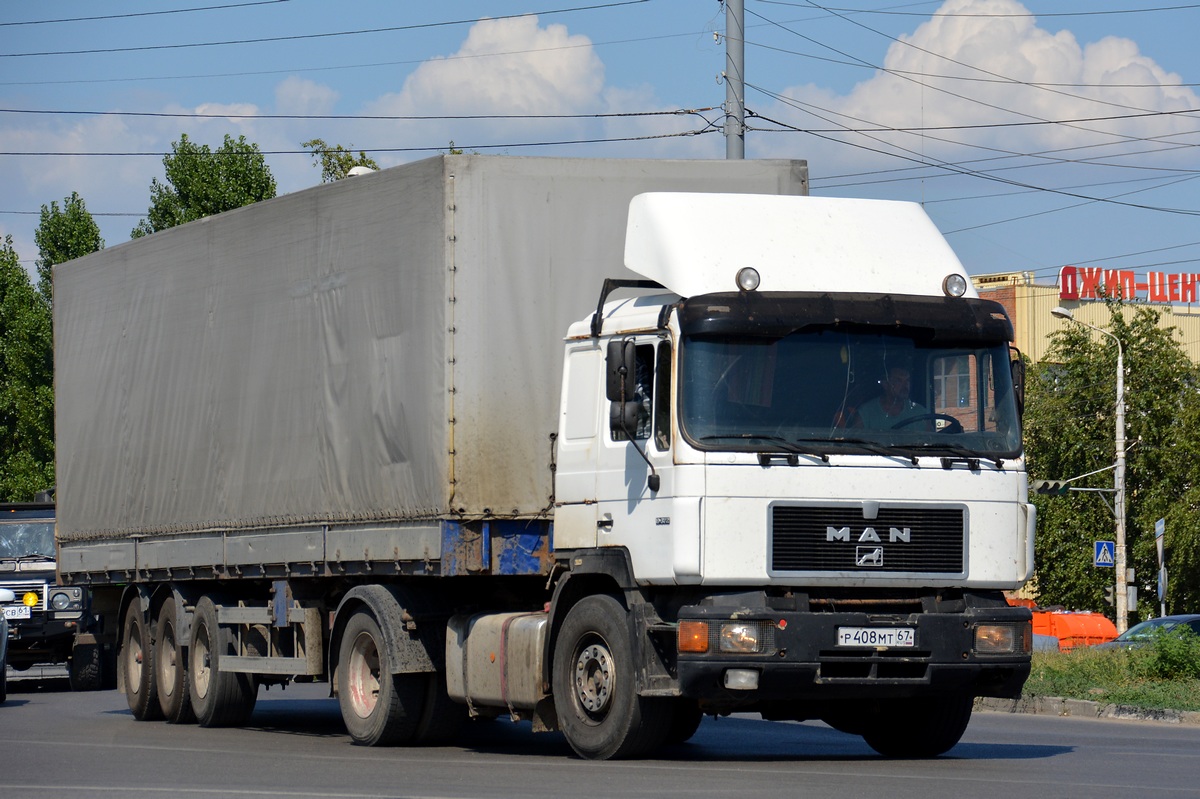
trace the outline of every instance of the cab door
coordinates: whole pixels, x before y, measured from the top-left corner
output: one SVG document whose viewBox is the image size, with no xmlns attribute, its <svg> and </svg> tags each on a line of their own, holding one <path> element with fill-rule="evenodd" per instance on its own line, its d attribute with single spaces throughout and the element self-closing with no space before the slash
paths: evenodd
<svg viewBox="0 0 1200 799">
<path fill-rule="evenodd" d="M 671 449 L 672 344 L 666 337 L 656 334 L 626 338 L 634 343 L 635 385 L 632 401 L 637 405 L 636 422 L 622 420 L 618 403 L 604 397 L 600 434 L 597 443 L 596 493 L 598 506 L 597 546 L 624 546 L 630 553 L 638 581 L 674 583 L 675 478 Z M 657 491 L 650 488 L 657 479 Z"/>
</svg>

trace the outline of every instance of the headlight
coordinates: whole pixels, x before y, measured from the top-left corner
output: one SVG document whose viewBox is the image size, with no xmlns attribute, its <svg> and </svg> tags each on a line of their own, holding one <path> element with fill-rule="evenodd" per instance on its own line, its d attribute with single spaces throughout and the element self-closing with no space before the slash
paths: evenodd
<svg viewBox="0 0 1200 799">
<path fill-rule="evenodd" d="M 57 592 L 52 595 L 50 604 L 52 608 L 57 611 L 67 610 L 71 603 L 70 597 L 65 593 L 61 592 Z"/>
<path fill-rule="evenodd" d="M 741 623 L 726 623 L 721 625 L 719 639 L 719 648 L 721 652 L 740 653 L 744 654 L 761 652 L 761 642 L 759 632 L 759 625 L 755 623 L 739 622 Z"/>
<path fill-rule="evenodd" d="M 1018 624 L 982 624 L 975 626 L 974 649 L 978 655 L 1006 655 L 1029 654 L 1031 646 L 1031 627 L 1030 623 Z"/>
<path fill-rule="evenodd" d="M 33 591 L 29 591 L 24 594 L 22 598 L 22 602 L 25 606 L 33 608 L 39 604 L 39 595 Z"/>
</svg>

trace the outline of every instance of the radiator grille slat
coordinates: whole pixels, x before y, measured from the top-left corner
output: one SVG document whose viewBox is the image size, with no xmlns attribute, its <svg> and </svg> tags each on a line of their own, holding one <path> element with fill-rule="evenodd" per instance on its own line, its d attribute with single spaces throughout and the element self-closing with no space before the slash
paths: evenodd
<svg viewBox="0 0 1200 799">
<path fill-rule="evenodd" d="M 860 507 L 820 507 L 776 505 L 772 510 L 771 571 L 840 571 L 963 574 L 966 535 L 965 512 L 962 508 L 880 508 L 876 519 L 864 520 Z"/>
</svg>

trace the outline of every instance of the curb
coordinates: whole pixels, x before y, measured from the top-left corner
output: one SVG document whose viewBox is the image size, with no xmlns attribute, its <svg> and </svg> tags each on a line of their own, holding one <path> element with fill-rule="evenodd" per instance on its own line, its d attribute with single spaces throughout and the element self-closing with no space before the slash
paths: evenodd
<svg viewBox="0 0 1200 799">
<path fill-rule="evenodd" d="M 1125 705 L 1100 703 L 1096 701 L 1039 696 L 1024 696 L 1019 699 L 976 698 L 974 705 L 974 710 L 983 711 L 1015 713 L 1096 719 L 1109 719 L 1125 721 L 1147 721 L 1200 726 L 1200 712 L 1163 709 L 1148 709 Z"/>
</svg>

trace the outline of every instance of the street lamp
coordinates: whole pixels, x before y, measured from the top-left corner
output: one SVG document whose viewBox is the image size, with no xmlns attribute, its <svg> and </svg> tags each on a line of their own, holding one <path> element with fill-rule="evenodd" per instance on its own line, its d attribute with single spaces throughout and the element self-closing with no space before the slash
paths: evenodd
<svg viewBox="0 0 1200 799">
<path fill-rule="evenodd" d="M 1117 634 L 1123 633 L 1128 627 L 1128 591 L 1126 583 L 1126 515 L 1125 482 L 1126 449 L 1125 444 L 1125 403 L 1123 353 L 1121 341 L 1112 333 L 1092 324 L 1075 319 L 1071 311 L 1063 307 L 1056 307 L 1050 312 L 1055 317 L 1075 322 L 1111 338 L 1117 346 L 1116 407 L 1116 427 L 1115 438 L 1116 460 L 1114 474 L 1114 486 L 1115 490 L 1114 513 L 1116 522 L 1115 561 L 1114 565 L 1116 583 L 1114 593 Z"/>
</svg>

